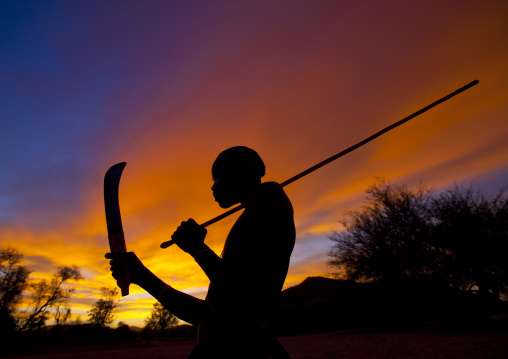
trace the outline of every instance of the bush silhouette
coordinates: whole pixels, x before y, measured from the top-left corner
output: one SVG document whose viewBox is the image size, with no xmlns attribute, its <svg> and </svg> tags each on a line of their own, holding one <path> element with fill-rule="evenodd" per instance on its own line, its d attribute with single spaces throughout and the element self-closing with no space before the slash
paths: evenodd
<svg viewBox="0 0 508 359">
<path fill-rule="evenodd" d="M 403 186 L 393 186 L 384 181 L 369 187 L 367 204 L 358 210 L 348 212 L 346 219 L 341 222 L 346 230 L 334 232 L 330 237 L 334 244 L 331 250 L 329 263 L 339 277 L 359 282 L 379 282 L 395 287 L 399 283 L 431 283 L 435 287 L 447 287 L 459 290 L 467 290 L 496 298 L 506 295 L 508 288 L 508 199 L 502 191 L 496 196 L 487 196 L 476 186 L 463 187 L 457 186 L 443 193 L 438 193 L 422 188 L 412 191 Z"/>
</svg>

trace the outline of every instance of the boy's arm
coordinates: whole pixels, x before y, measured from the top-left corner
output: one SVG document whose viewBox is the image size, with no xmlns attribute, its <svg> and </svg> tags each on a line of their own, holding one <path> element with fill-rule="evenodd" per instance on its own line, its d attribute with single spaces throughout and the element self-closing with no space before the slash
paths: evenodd
<svg viewBox="0 0 508 359">
<path fill-rule="evenodd" d="M 170 311 L 179 318 L 193 325 L 198 325 L 201 319 L 201 315 L 204 301 L 176 290 L 165 283 L 145 266 L 143 264 L 133 252 L 128 252 L 124 253 L 107 253 L 106 258 L 111 259 L 110 265 L 113 277 L 117 279 L 125 275 L 125 273 L 129 273 L 131 277 L 132 283 L 136 284 L 148 292 Z"/>
<path fill-rule="evenodd" d="M 181 224 L 171 237 L 178 246 L 184 251 L 190 254 L 201 267 L 212 283 L 216 284 L 220 284 L 223 280 L 225 274 L 223 260 L 213 252 L 204 242 L 205 237 L 207 232 L 205 228 L 197 224 L 193 219 L 188 219 L 190 220 L 181 223 Z"/>
<path fill-rule="evenodd" d="M 221 283 L 224 279 L 225 274 L 223 261 L 214 251 L 209 248 L 206 244 L 202 243 L 202 245 L 197 248 L 193 252 L 189 252 L 194 259 L 197 263 L 203 270 L 212 283 L 217 285 Z"/>
<path fill-rule="evenodd" d="M 149 270 L 149 274 L 145 278 L 140 285 L 143 288 L 155 298 L 174 315 L 192 325 L 199 325 L 201 320 L 204 301 L 177 290 L 168 285 Z"/>
</svg>

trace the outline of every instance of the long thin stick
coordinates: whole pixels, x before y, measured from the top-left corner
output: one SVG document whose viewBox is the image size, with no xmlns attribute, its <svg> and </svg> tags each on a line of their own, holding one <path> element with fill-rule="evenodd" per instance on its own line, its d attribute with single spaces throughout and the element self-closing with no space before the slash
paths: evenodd
<svg viewBox="0 0 508 359">
<path fill-rule="evenodd" d="M 403 124 L 447 100 L 479 83 L 477 79 L 447 95 L 423 108 L 389 126 L 377 132 L 369 137 L 346 149 L 317 164 L 281 183 L 281 186 L 284 187 L 313 172 L 331 162 L 347 154 L 368 143 L 387 132 Z M 244 208 L 248 202 L 236 207 L 200 225 L 206 227 L 221 220 L 226 217 Z M 161 248 L 166 248 L 173 244 L 173 240 L 170 240 L 161 244 Z"/>
</svg>

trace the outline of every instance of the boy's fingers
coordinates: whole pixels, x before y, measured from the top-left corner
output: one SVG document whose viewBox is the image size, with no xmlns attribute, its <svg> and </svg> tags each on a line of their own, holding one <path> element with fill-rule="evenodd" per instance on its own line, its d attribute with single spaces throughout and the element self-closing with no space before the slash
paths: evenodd
<svg viewBox="0 0 508 359">
<path fill-rule="evenodd" d="M 132 252 L 117 252 L 115 253 L 106 253 L 105 256 L 106 259 L 124 259 L 130 257 Z"/>
</svg>

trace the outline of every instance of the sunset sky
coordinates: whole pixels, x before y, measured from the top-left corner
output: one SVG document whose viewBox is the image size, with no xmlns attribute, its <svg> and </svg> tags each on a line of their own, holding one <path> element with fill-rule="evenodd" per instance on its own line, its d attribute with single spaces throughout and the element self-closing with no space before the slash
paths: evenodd
<svg viewBox="0 0 508 359">
<path fill-rule="evenodd" d="M 412 187 L 422 184 L 438 189 L 474 181 L 490 194 L 508 185 L 508 1 L 410 1 L 273 0 L 261 1 L 1 1 L 0 7 L 0 246 L 16 247 L 24 256 L 33 278 L 47 278 L 60 266 L 79 265 L 85 279 L 75 284 L 77 291 L 71 302 L 73 314 L 85 320 L 91 304 L 96 301 L 101 287 L 115 285 L 104 254 L 109 251 L 103 205 L 103 177 L 109 167 L 118 162 L 127 161 L 120 187 L 120 202 L 128 250 L 134 251 L 148 267 L 174 287 L 203 298 L 209 281 L 191 257 L 177 248 L 159 249 L 181 221 L 193 217 L 199 224 L 223 212 L 211 196 L 211 165 L 218 153 L 231 146 L 242 145 L 256 149 L 268 166 L 265 180 L 281 182 L 468 83 L 478 78 L 478 85 L 347 156 L 285 188 L 295 208 L 297 239 L 286 286 L 296 285 L 309 276 L 328 275 L 327 256 L 331 243 L 327 236 L 336 229 L 346 210 L 358 207 L 365 198 L 365 189 L 380 177 Z M 118 320 L 141 327 L 152 306 L 153 298 L 133 284 L 130 295 L 121 299 Z M 219 254 L 235 216 L 209 227 L 206 242 Z"/>
</svg>

